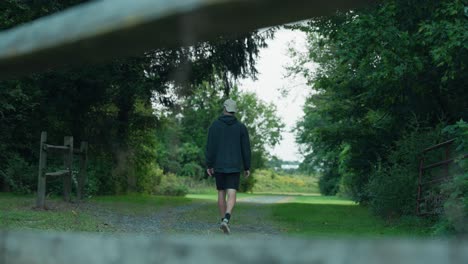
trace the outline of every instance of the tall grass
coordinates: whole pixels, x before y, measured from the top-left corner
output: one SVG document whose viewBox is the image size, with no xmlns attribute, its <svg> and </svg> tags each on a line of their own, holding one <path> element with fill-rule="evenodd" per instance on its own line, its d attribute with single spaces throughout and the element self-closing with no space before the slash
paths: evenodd
<svg viewBox="0 0 468 264">
<path fill-rule="evenodd" d="M 271 170 L 257 170 L 254 175 L 256 183 L 253 189 L 254 193 L 309 193 L 319 193 L 318 184 L 318 180 L 315 176 L 301 175 L 291 175 L 283 173 L 276 172 Z"/>
</svg>

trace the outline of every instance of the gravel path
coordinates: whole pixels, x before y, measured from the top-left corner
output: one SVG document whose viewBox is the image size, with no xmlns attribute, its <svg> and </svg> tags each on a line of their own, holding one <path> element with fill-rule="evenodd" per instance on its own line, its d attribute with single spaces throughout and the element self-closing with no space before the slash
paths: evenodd
<svg viewBox="0 0 468 264">
<path fill-rule="evenodd" d="M 172 207 L 167 207 L 159 208 L 157 213 L 147 212 L 142 212 L 136 213 L 120 211 L 99 203 L 84 203 L 80 205 L 80 209 L 96 218 L 106 226 L 118 233 L 140 233 L 149 235 L 166 234 L 187 234 L 210 235 L 221 235 L 219 228 L 219 223 L 217 217 L 217 206 L 215 201 L 201 201 L 194 200 L 190 204 Z M 269 219 L 270 208 L 265 204 L 283 202 L 289 198 L 286 196 L 258 196 L 260 197 L 246 198 L 239 199 L 239 212 L 234 212 L 231 226 L 231 230 L 234 235 L 262 237 L 268 238 L 269 237 L 280 235 L 281 231 Z"/>
<path fill-rule="evenodd" d="M 111 226 L 114 231 L 119 232 L 141 233 L 148 234 L 158 234 L 168 232 L 183 224 L 177 216 L 188 211 L 195 210 L 204 205 L 201 203 L 196 203 L 174 207 L 160 208 L 157 213 L 145 212 L 147 213 L 129 213 L 121 212 L 97 203 L 86 203 L 81 206 L 82 209 L 100 221 L 105 225 Z"/>
</svg>

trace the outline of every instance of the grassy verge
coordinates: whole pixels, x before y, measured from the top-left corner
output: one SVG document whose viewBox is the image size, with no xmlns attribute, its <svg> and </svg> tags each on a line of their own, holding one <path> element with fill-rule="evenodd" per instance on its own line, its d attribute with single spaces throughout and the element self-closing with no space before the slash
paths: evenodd
<svg viewBox="0 0 468 264">
<path fill-rule="evenodd" d="M 293 200 L 289 202 L 304 204 L 322 204 L 341 205 L 356 205 L 356 203 L 352 201 L 347 199 L 334 196 L 330 196 L 310 195 L 298 195 L 300 196 L 295 196 Z"/>
<path fill-rule="evenodd" d="M 47 230 L 70 231 L 82 231 L 93 232 L 110 231 L 106 226 L 101 224 L 88 214 L 80 211 L 71 206 L 65 205 L 57 199 L 51 199 L 50 202 L 58 206 L 50 210 L 37 210 L 33 208 L 35 201 L 35 197 L 31 196 L 19 196 L 8 194 L 0 194 L 0 228 L 19 229 L 36 229 Z"/>
<path fill-rule="evenodd" d="M 276 204 L 272 205 L 272 218 L 282 226 L 284 232 L 297 235 L 306 236 L 386 236 L 426 236 L 430 234 L 430 223 L 421 219 L 415 218 L 405 218 L 397 220 L 393 222 L 387 222 L 379 218 L 372 215 L 367 208 L 355 204 L 351 201 L 334 197 L 329 197 L 299 196 L 287 204 Z"/>
<path fill-rule="evenodd" d="M 260 221 L 266 221 L 283 233 L 292 235 L 305 236 L 367 236 L 371 237 L 388 236 L 408 236 L 412 237 L 427 236 L 431 233 L 431 223 L 422 219 L 407 217 L 392 222 L 388 222 L 371 214 L 367 208 L 356 204 L 352 201 L 334 196 L 300 195 L 290 195 L 291 199 L 287 203 L 273 204 L 238 203 L 233 214 L 236 224 L 255 225 Z M 213 203 L 191 213 L 193 220 L 211 221 L 218 215 L 216 205 Z M 215 192 L 202 194 L 191 194 L 187 196 L 193 199 L 199 199 L 207 201 L 213 201 L 217 199 Z M 239 199 L 252 197 L 267 196 L 272 194 L 241 194 L 237 195 Z"/>
<path fill-rule="evenodd" d="M 66 231 L 103 232 L 114 232 L 113 228 L 96 219 L 93 215 L 93 211 L 98 208 L 125 215 L 142 215 L 150 213 L 154 213 L 163 208 L 171 206 L 177 206 L 190 203 L 191 199 L 180 197 L 172 197 L 156 196 L 133 194 L 121 196 L 107 196 L 95 197 L 83 204 L 71 204 L 62 202 L 61 198 L 48 198 L 47 203 L 49 210 L 40 210 L 34 209 L 35 201 L 35 196 L 29 196 L 0 193 L 0 228 L 17 229 L 32 229 Z M 85 205 L 93 205 L 89 208 Z"/>
</svg>

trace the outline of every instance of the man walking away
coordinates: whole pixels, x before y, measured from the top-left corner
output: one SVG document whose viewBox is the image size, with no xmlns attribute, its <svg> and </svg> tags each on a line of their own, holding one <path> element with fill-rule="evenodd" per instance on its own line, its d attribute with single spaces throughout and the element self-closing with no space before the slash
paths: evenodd
<svg viewBox="0 0 468 264">
<path fill-rule="evenodd" d="M 216 180 L 216 187 L 218 191 L 218 206 L 221 219 L 220 229 L 226 234 L 230 234 L 229 222 L 231 218 L 232 211 L 236 202 L 236 192 L 239 188 L 240 174 L 243 165 L 244 172 L 246 178 L 250 176 L 251 150 L 248 132 L 244 124 L 238 121 L 234 115 L 237 110 L 237 106 L 235 101 L 229 99 L 224 102 L 224 108 L 223 115 L 213 122 L 209 129 L 206 150 L 206 156 L 207 172 L 210 176 L 214 176 Z"/>
</svg>

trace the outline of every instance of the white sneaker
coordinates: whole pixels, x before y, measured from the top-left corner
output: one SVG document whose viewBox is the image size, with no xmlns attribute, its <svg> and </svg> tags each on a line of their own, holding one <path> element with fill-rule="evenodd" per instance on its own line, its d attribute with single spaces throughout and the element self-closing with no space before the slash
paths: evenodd
<svg viewBox="0 0 468 264">
<path fill-rule="evenodd" d="M 230 222 L 226 219 L 223 219 L 223 220 L 220 225 L 220 229 L 226 234 L 230 234 L 230 229 L 228 223 Z"/>
</svg>

